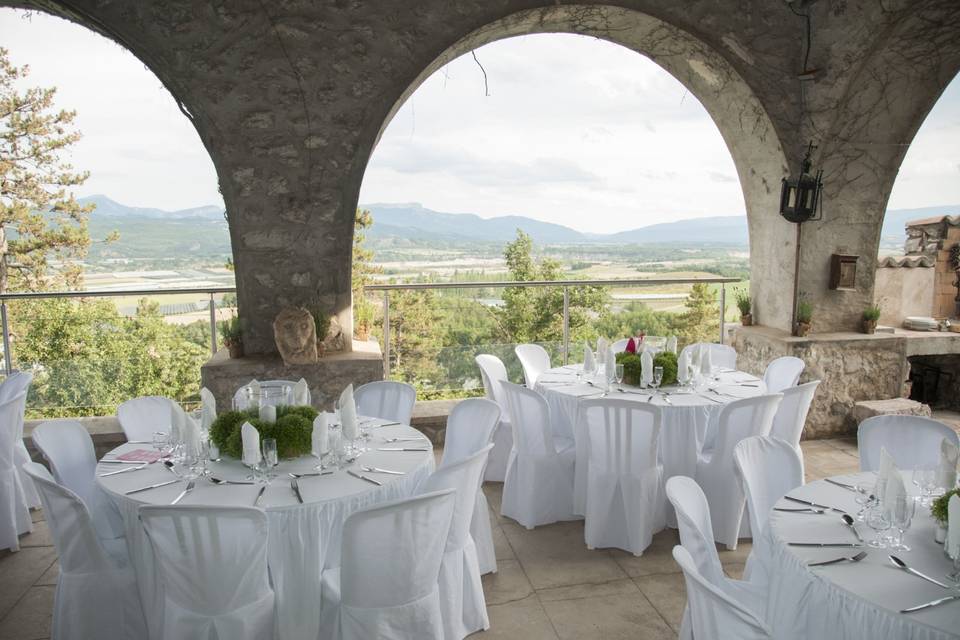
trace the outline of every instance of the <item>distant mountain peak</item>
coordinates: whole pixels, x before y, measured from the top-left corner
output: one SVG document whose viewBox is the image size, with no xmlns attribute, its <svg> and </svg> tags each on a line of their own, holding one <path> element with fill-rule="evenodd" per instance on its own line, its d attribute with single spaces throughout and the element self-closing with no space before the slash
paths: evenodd
<svg viewBox="0 0 960 640">
<path fill-rule="evenodd" d="M 208 205 L 173 211 L 154 208 L 134 207 L 122 204 L 103 194 L 95 194 L 77 199 L 83 205 L 91 203 L 97 205 L 92 215 L 100 217 L 129 217 L 152 218 L 200 218 L 212 220 L 223 219 L 224 211 L 223 207 Z"/>
</svg>

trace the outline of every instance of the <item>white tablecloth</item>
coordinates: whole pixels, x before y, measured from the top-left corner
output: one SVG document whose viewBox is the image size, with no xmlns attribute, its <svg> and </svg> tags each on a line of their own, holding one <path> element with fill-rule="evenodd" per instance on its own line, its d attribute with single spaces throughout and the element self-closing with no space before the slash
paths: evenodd
<svg viewBox="0 0 960 640">
<path fill-rule="evenodd" d="M 917 506 L 917 514 L 904 539 L 911 551 L 865 548 L 807 548 L 788 546 L 787 542 L 856 542 L 855 536 L 841 521 L 839 513 L 829 512 L 823 515 L 771 512 L 770 524 L 753 550 L 760 565 L 765 567 L 769 582 L 769 599 L 766 617 L 777 638 L 828 638 L 840 640 L 942 640 L 960 638 L 960 600 L 910 614 L 900 614 L 899 610 L 949 595 L 948 591 L 895 567 L 887 556 L 894 554 L 912 567 L 943 582 L 951 567 L 941 545 L 934 542 L 934 524 L 927 507 Z M 836 507 L 855 515 L 859 508 L 851 491 L 819 481 L 789 492 L 793 496 Z M 869 555 L 858 563 L 845 563 L 810 569 L 806 563 L 854 555 L 863 549 Z M 874 481 L 873 472 L 835 478 L 842 482 Z M 872 540 L 873 531 L 862 522 L 856 526 L 866 541 Z M 776 506 L 796 508 L 803 505 L 783 500 Z M 913 488 L 907 477 L 907 488 Z"/>
<path fill-rule="evenodd" d="M 662 424 L 660 436 L 659 459 L 664 467 L 664 481 L 675 475 L 695 477 L 698 454 L 712 445 L 720 410 L 725 404 L 735 399 L 755 396 L 765 392 L 764 382 L 747 373 L 726 371 L 719 374 L 717 381 L 710 380 L 703 390 L 697 392 L 673 386 L 660 389 L 670 394 L 668 403 L 662 394 L 655 396 L 651 402 L 662 409 Z M 583 516 L 588 455 L 585 436 L 575 429 L 580 399 L 598 399 L 603 388 L 588 385 L 586 376 L 580 383 L 576 382 L 576 372 L 580 365 L 569 365 L 548 370 L 539 377 L 535 389 L 545 396 L 549 405 L 555 434 L 571 438 L 576 442 L 575 512 Z M 648 391 L 623 384 L 622 388 L 629 393 L 612 390 L 608 397 L 643 402 L 650 396 Z M 674 525 L 675 515 L 669 509 L 668 523 Z M 715 388 L 719 394 L 705 390 Z"/>
<path fill-rule="evenodd" d="M 381 488 L 340 471 L 330 476 L 301 478 L 298 483 L 305 503 L 299 505 L 290 487 L 288 472 L 311 472 L 318 461 L 312 457 L 281 461 L 275 470 L 278 474 L 265 491 L 260 506 L 266 509 L 270 526 L 268 560 L 272 583 L 276 594 L 277 638 L 284 640 L 318 639 L 322 568 L 339 566 L 340 536 L 344 519 L 355 511 L 379 503 L 412 495 L 418 486 L 434 470 L 434 452 L 378 452 L 377 447 L 430 447 L 429 441 L 385 444 L 383 439 L 423 435 L 411 427 L 395 425 L 373 429 L 374 439 L 368 443 L 372 450 L 364 453 L 351 468 L 359 472 L 358 464 L 408 472 L 402 476 L 372 473 L 363 473 L 383 483 Z M 145 504 L 168 504 L 185 488 L 183 481 L 168 486 L 126 496 L 125 491 L 172 479 L 171 471 L 159 464 L 153 464 L 142 470 L 98 478 L 100 484 L 117 504 L 124 519 L 126 534 L 151 637 L 157 637 L 163 598 L 152 550 L 137 516 L 138 507 Z M 194 491 L 182 500 L 180 504 L 253 505 L 260 485 L 216 485 L 200 479 Z M 210 465 L 214 477 L 226 480 L 245 480 L 249 472 L 237 461 L 225 459 Z M 125 444 L 110 452 L 109 456 L 150 446 Z M 97 473 L 117 470 L 119 465 L 100 464 Z"/>
</svg>

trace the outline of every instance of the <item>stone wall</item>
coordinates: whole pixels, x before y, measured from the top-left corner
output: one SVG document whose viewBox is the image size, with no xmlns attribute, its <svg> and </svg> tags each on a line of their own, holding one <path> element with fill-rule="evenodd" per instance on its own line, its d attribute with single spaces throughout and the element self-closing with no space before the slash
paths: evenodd
<svg viewBox="0 0 960 640">
<path fill-rule="evenodd" d="M 880 307 L 882 312 L 879 324 L 900 327 L 907 316 L 931 316 L 934 302 L 934 279 L 935 271 L 930 260 L 922 258 L 897 260 L 889 258 L 880 263 L 876 273 L 874 300 Z"/>
</svg>

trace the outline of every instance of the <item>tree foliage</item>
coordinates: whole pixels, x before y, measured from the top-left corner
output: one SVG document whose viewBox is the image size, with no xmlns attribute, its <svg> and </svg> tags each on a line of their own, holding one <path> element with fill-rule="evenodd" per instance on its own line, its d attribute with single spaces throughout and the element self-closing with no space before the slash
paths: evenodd
<svg viewBox="0 0 960 640">
<path fill-rule="evenodd" d="M 352 254 L 352 291 L 353 305 L 354 335 L 357 339 L 367 340 L 374 323 L 375 310 L 374 303 L 364 294 L 364 287 L 373 282 L 373 275 L 380 272 L 380 268 L 373 263 L 374 257 L 374 252 L 366 246 L 366 230 L 373 225 L 373 217 L 369 210 L 356 209 Z"/>
</svg>

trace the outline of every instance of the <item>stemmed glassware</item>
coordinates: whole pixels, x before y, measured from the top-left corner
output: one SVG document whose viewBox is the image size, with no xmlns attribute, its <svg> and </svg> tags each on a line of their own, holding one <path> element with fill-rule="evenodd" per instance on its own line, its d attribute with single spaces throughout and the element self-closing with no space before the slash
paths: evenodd
<svg viewBox="0 0 960 640">
<path fill-rule="evenodd" d="M 653 395 L 656 395 L 663 378 L 663 367 L 657 367 L 653 368 L 653 376 L 650 385 L 653 389 Z"/>
<path fill-rule="evenodd" d="M 904 532 L 910 528 L 915 511 L 915 502 L 913 498 L 905 495 L 897 496 L 897 498 L 890 510 L 890 518 L 892 526 L 896 529 L 898 533 L 890 547 L 891 549 L 907 551 L 912 549 L 903 542 Z"/>
<path fill-rule="evenodd" d="M 273 470 L 278 464 L 278 452 L 276 439 L 271 438 L 265 438 L 262 442 L 262 464 L 264 468 L 264 472 L 269 482 L 277 476 Z"/>
<path fill-rule="evenodd" d="M 870 486 L 863 484 L 857 484 L 854 488 L 856 492 L 855 501 L 860 507 L 855 519 L 860 522 L 864 522 L 867 509 L 873 506 L 876 498 L 870 492 Z"/>
<path fill-rule="evenodd" d="M 169 457 L 173 448 L 171 438 L 169 433 L 161 432 L 156 432 L 153 434 L 152 441 L 153 446 L 160 454 L 162 459 Z"/>
<path fill-rule="evenodd" d="M 891 524 L 888 512 L 879 503 L 869 508 L 866 513 L 866 523 L 875 533 L 874 539 L 869 541 L 867 545 L 872 548 L 879 549 L 886 548 L 887 544 L 885 538 L 882 534 L 890 528 Z"/>
<path fill-rule="evenodd" d="M 936 479 L 936 469 L 932 468 L 921 467 L 913 469 L 912 476 L 912 483 L 920 488 L 920 504 L 923 506 L 929 506 L 932 501 L 932 496 L 937 484 Z"/>
<path fill-rule="evenodd" d="M 624 376 L 624 365 L 621 363 L 617 363 L 615 367 L 615 376 L 617 384 L 619 389 L 622 389 L 622 383 Z"/>
</svg>

